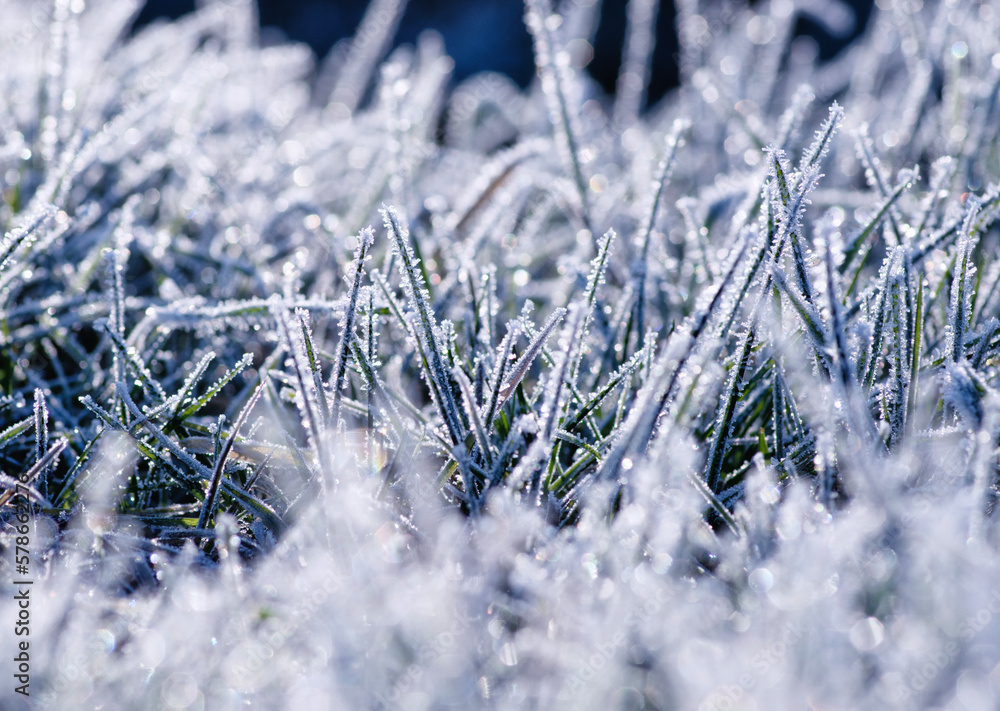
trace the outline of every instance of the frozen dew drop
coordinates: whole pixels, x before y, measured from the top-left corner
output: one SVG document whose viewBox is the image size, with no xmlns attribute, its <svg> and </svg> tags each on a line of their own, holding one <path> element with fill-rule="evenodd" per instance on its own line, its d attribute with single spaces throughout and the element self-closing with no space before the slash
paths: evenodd
<svg viewBox="0 0 1000 711">
<path fill-rule="evenodd" d="M 501 646 L 497 653 L 499 660 L 506 666 L 515 666 L 518 662 L 517 650 L 513 642 L 507 642 Z"/>
<path fill-rule="evenodd" d="M 865 652 L 870 651 L 877 647 L 884 639 L 884 628 L 881 622 L 877 619 L 873 617 L 868 617 L 859 621 L 852 626 L 849 635 L 852 644 L 858 651 Z"/>
<path fill-rule="evenodd" d="M 607 178 L 602 174 L 596 174 L 589 180 L 589 186 L 592 191 L 598 194 L 604 193 L 607 189 L 609 184 Z"/>
<path fill-rule="evenodd" d="M 722 73 L 728 76 L 735 76 L 739 71 L 741 65 L 739 59 L 733 55 L 726 55 L 720 62 L 720 69 Z"/>
<path fill-rule="evenodd" d="M 770 18 L 764 15 L 758 15 L 750 20 L 747 24 L 746 30 L 748 39 L 755 44 L 761 45 L 766 44 L 772 40 L 776 33 L 776 29 L 774 21 Z"/>
<path fill-rule="evenodd" d="M 115 650 L 115 638 L 113 633 L 109 630 L 105 628 L 101 628 L 95 634 L 95 646 L 103 650 L 104 652 L 109 654 Z"/>
<path fill-rule="evenodd" d="M 293 173 L 293 181 L 300 187 L 307 187 L 311 186 L 315 178 L 314 170 L 308 166 L 299 166 Z"/>
<path fill-rule="evenodd" d="M 730 624 L 733 630 L 740 633 L 745 632 L 750 628 L 750 618 L 743 614 L 737 611 L 730 616 Z"/>
<path fill-rule="evenodd" d="M 781 497 L 781 493 L 779 487 L 775 486 L 768 486 L 761 491 L 759 495 L 762 502 L 769 505 L 777 504 Z"/>
<path fill-rule="evenodd" d="M 748 575 L 748 584 L 754 591 L 762 594 L 769 591 L 773 584 L 773 574 L 766 568 L 757 568 Z"/>
<path fill-rule="evenodd" d="M 188 709 L 199 699 L 200 693 L 196 681 L 188 674 L 179 672 L 168 677 L 161 687 L 161 697 L 166 707 L 173 709 Z"/>
</svg>

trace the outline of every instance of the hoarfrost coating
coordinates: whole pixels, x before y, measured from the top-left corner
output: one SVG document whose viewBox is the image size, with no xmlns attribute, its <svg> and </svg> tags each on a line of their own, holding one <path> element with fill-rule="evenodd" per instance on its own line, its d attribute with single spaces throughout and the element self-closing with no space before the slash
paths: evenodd
<svg viewBox="0 0 1000 711">
<path fill-rule="evenodd" d="M 493 73 L 452 85 L 447 50 L 435 34 L 389 52 L 407 3 L 373 2 L 355 37 L 320 66 L 302 45 L 260 43 L 251 2 L 208 0 L 189 16 L 131 31 L 138 2 L 0 2 L 0 502 L 3 506 L 3 708 L 625 708 L 629 709 L 994 708 L 1000 694 L 1000 532 L 996 527 L 1000 327 L 1000 120 L 1000 13 L 992 3 L 880 1 L 861 36 L 828 62 L 796 27 L 804 16 L 840 37 L 851 30 L 851 10 L 836 2 L 678 3 L 680 87 L 644 108 L 657 2 L 632 0 L 617 95 L 606 97 L 580 66 L 598 25 L 598 2 L 529 0 L 525 14 L 540 78 L 525 92 Z"/>
</svg>

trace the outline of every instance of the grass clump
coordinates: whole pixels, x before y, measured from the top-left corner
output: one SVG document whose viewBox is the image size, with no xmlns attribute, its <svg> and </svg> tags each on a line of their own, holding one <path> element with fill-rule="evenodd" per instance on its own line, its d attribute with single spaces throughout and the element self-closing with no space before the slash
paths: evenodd
<svg viewBox="0 0 1000 711">
<path fill-rule="evenodd" d="M 450 59 L 435 35 L 385 54 L 406 3 L 374 2 L 356 37 L 319 70 L 300 45 L 259 46 L 252 4 L 209 1 L 188 17 L 131 32 L 133 3 L 55 3 L 42 22 L 29 3 L 0 4 L 0 227 L 0 463 L 4 519 L 12 522 L 15 479 L 26 483 L 34 530 L 33 695 L 39 707 L 200 708 L 468 707 L 775 708 L 984 708 L 995 704 L 996 589 L 997 526 L 1000 158 L 996 112 L 1000 16 L 989 4 L 881 2 L 861 37 L 825 63 L 794 27 L 806 15 L 835 34 L 847 31 L 851 14 L 841 4 L 680 5 L 681 87 L 643 110 L 655 2 L 632 0 L 620 92 L 607 98 L 574 62 L 574 51 L 593 40 L 595 4 L 529 0 L 526 13 L 540 79 L 524 93 L 492 74 L 449 86 Z"/>
</svg>

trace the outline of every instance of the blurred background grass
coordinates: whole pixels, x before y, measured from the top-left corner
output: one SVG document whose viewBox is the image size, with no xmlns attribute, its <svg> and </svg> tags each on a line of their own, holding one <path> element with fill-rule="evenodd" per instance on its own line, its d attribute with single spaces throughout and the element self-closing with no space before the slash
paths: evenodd
<svg viewBox="0 0 1000 711">
<path fill-rule="evenodd" d="M 534 73 L 531 40 L 523 24 L 523 0 L 410 0 L 394 45 L 413 43 L 422 31 L 432 28 L 442 35 L 448 52 L 455 62 L 454 78 L 457 82 L 480 71 L 496 71 L 506 74 L 523 87 L 529 84 Z M 323 58 L 337 41 L 352 36 L 362 17 L 369 0 L 257 0 L 263 37 L 280 33 L 279 37 L 307 43 L 319 57 Z M 602 4 L 599 28 L 595 38 L 594 57 L 587 69 L 609 94 L 613 92 L 618 72 L 625 29 L 625 0 L 608 0 Z M 675 12 L 673 0 L 663 0 L 658 18 L 656 47 L 649 90 L 649 101 L 654 103 L 678 82 Z M 871 10 L 872 0 L 845 0 L 855 10 L 857 21 L 854 34 L 846 38 L 835 38 L 807 18 L 801 18 L 796 29 L 796 35 L 813 38 L 823 59 L 831 57 L 863 31 Z M 194 9 L 195 0 L 149 0 L 139 18 L 138 27 L 161 17 L 176 18 Z"/>
</svg>

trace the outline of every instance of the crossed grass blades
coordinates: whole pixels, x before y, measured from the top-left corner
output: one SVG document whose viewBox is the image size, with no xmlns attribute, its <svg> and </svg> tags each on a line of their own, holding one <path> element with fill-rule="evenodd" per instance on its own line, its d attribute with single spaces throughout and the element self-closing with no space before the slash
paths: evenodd
<svg viewBox="0 0 1000 711">
<path fill-rule="evenodd" d="M 673 432 L 685 435 L 702 455 L 690 481 L 705 498 L 707 521 L 742 533 L 733 513 L 753 463 L 774 468 L 780 480 L 805 478 L 824 507 L 836 509 L 853 496 L 838 452 L 847 447 L 875 462 L 910 443 L 981 433 L 995 415 L 993 375 L 1000 334 L 995 222 L 1000 206 L 992 94 L 965 89 L 988 51 L 942 56 L 938 92 L 925 81 L 909 91 L 906 123 L 879 147 L 862 121 L 845 137 L 843 125 L 864 87 L 840 64 L 824 68 L 822 93 L 759 75 L 738 101 L 730 73 L 700 43 L 687 44 L 684 87 L 640 120 L 631 95 L 620 95 L 609 119 L 567 50 L 594 10 L 569 3 L 561 17 L 544 0 L 530 0 L 526 11 L 541 82 L 514 110 L 495 98 L 511 87 L 479 78 L 447 97 L 448 61 L 433 36 L 377 65 L 394 23 L 373 24 L 368 41 L 349 44 L 307 93 L 308 56 L 297 46 L 256 50 L 251 7 L 213 4 L 174 24 L 152 26 L 123 41 L 136 7 L 99 1 L 85 11 L 59 2 L 49 22 L 48 60 L 9 65 L 3 110 L 3 245 L 0 261 L 3 486 L 25 472 L 38 510 L 66 525 L 100 489 L 118 520 L 137 523 L 144 539 L 172 551 L 191 538 L 214 556 L 214 523 L 222 511 L 235 515 L 244 556 L 268 549 L 320 491 L 335 491 L 345 458 L 359 457 L 363 474 L 381 481 L 377 501 L 405 519 L 417 488 L 475 517 L 496 489 L 543 509 L 553 526 L 573 525 L 591 486 L 611 483 L 605 500 L 589 502 L 612 518 L 632 492 L 629 472 Z M 742 15 L 731 21 L 737 48 L 756 63 L 777 50 L 746 38 Z M 25 22 L 17 6 L 5 6 L 7 29 Z M 985 496 L 995 477 L 989 465 L 975 477 Z M 649 56 L 629 59 L 625 72 L 648 66 Z M 960 90 L 966 98 L 957 115 L 948 99 Z M 825 113 L 810 142 L 801 137 Z"/>
</svg>

